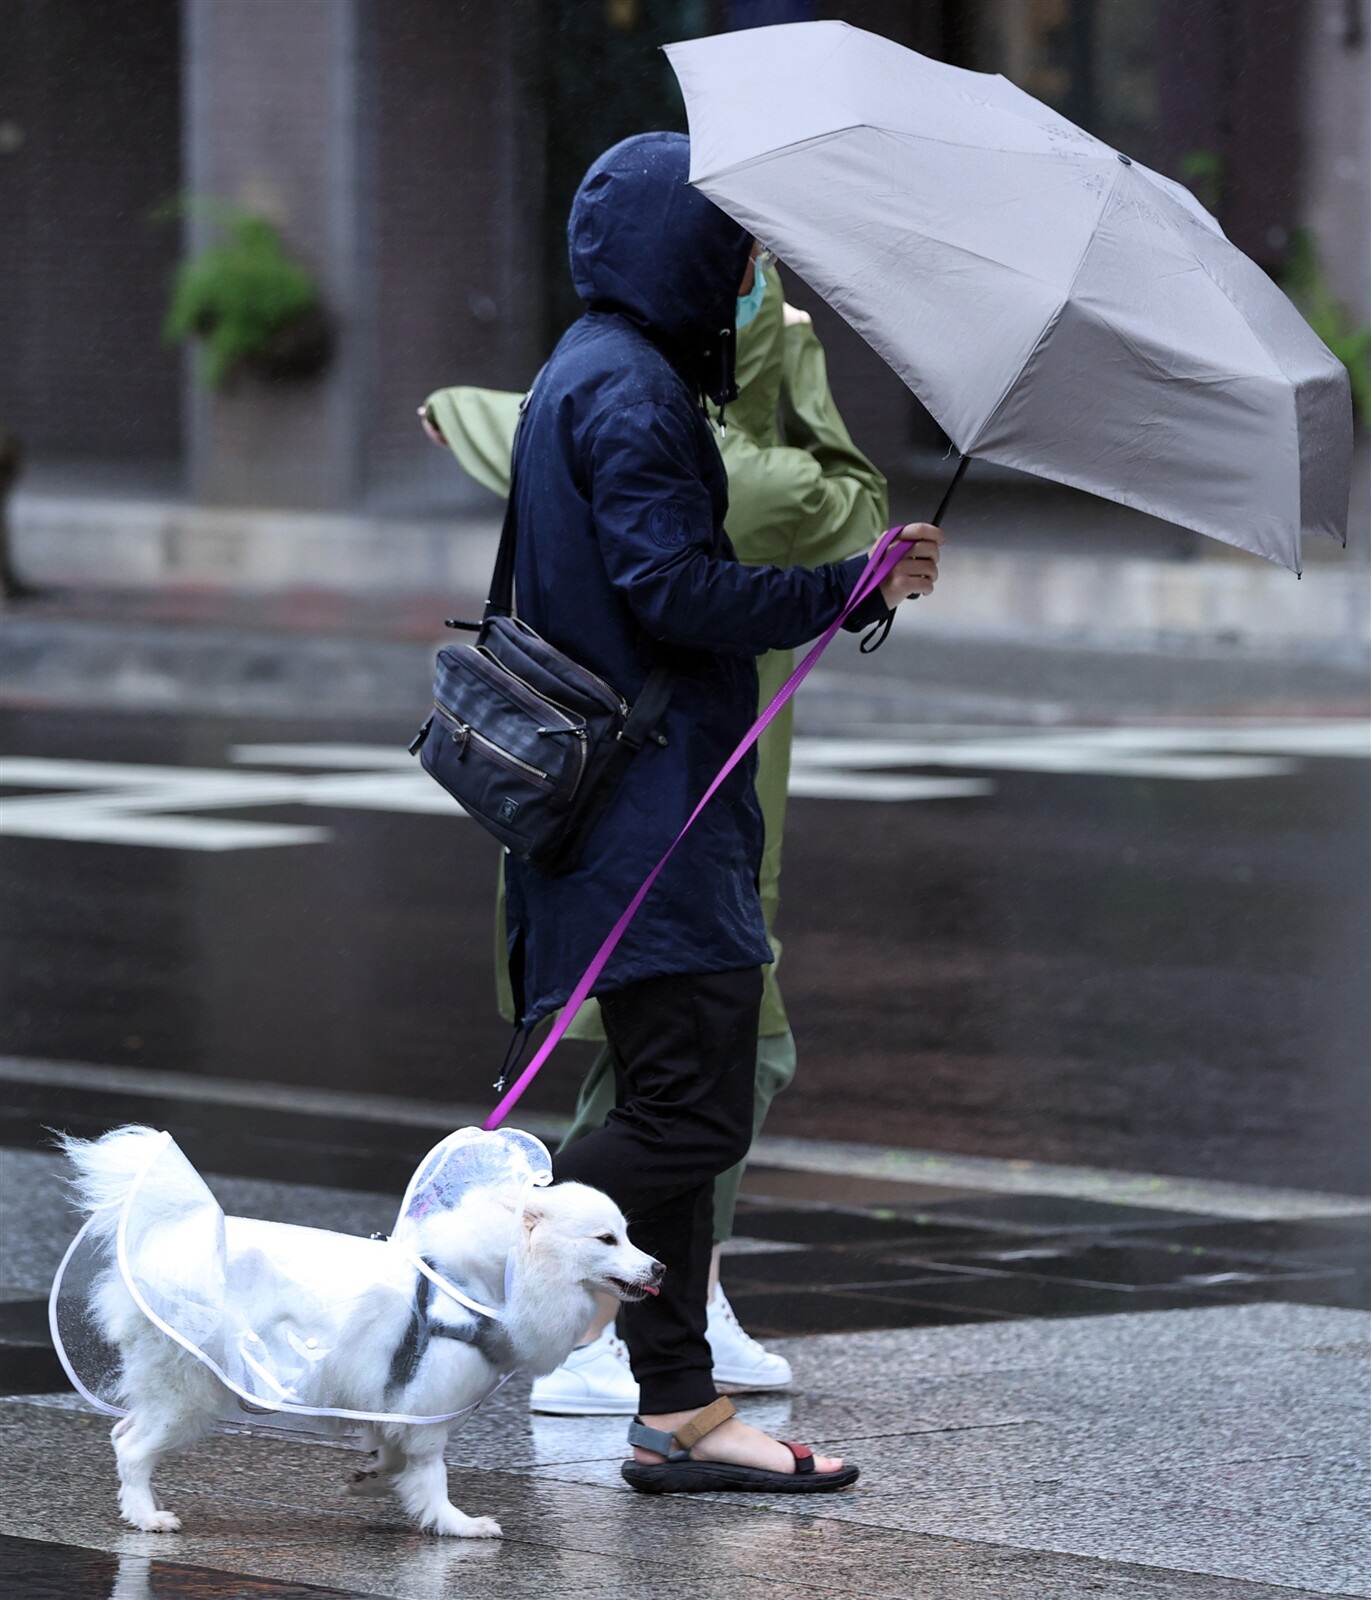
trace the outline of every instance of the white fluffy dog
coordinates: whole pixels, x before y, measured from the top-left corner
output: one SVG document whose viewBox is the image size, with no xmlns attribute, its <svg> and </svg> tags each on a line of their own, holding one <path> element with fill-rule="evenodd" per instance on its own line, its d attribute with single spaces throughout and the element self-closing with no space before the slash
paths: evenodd
<svg viewBox="0 0 1371 1600">
<path fill-rule="evenodd" d="M 627 1242 L 625 1217 L 607 1195 L 581 1184 L 567 1183 L 531 1191 L 518 1228 L 509 1191 L 474 1191 L 454 1210 L 436 1212 L 421 1224 L 422 1257 L 444 1278 L 487 1305 L 501 1304 L 512 1238 L 516 1269 L 499 1321 L 472 1316 L 416 1271 L 403 1285 L 375 1282 L 356 1298 L 337 1344 L 312 1372 L 309 1399 L 313 1406 L 424 1417 L 440 1416 L 474 1406 L 512 1370 L 542 1375 L 562 1364 L 590 1319 L 597 1290 L 631 1301 L 656 1292 L 663 1266 Z M 155 1501 L 150 1479 L 162 1458 L 211 1432 L 232 1398 L 206 1365 L 147 1320 L 112 1264 L 94 1283 L 90 1307 L 97 1325 L 120 1354 L 119 1401 L 128 1413 L 113 1428 L 122 1516 L 144 1531 L 177 1531 L 180 1521 Z M 365 1428 L 376 1462 L 352 1478 L 353 1493 L 394 1493 L 419 1528 L 457 1537 L 497 1538 L 501 1530 L 495 1519 L 468 1517 L 449 1501 L 443 1449 L 455 1425 L 378 1422 Z M 151 1129 L 127 1126 L 94 1141 L 64 1138 L 78 1204 L 92 1219 L 92 1232 L 111 1241 L 126 1197 L 160 1136 Z"/>
</svg>

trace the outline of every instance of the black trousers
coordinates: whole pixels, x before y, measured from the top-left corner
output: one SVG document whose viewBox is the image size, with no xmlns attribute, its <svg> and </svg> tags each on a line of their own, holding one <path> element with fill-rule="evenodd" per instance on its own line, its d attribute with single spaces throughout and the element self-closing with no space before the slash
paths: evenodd
<svg viewBox="0 0 1371 1600">
<path fill-rule="evenodd" d="M 701 1407 L 716 1398 L 709 1347 L 705 1336 L 714 1179 L 745 1157 L 751 1142 L 757 1030 L 761 996 L 761 971 L 754 968 L 726 973 L 654 977 L 600 997 L 602 1017 L 615 1062 L 616 1105 L 603 1126 L 563 1149 L 554 1159 L 554 1179 L 580 1181 L 605 1190 L 628 1216 L 631 1241 L 667 1266 L 660 1295 L 623 1308 L 618 1320 L 639 1386 L 642 1412 L 656 1414 Z"/>
</svg>

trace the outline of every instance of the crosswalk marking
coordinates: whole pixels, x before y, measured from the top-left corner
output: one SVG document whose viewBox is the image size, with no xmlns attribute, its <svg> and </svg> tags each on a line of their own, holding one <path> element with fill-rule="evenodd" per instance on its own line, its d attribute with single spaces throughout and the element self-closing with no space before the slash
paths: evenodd
<svg viewBox="0 0 1371 1600">
<path fill-rule="evenodd" d="M 327 826 L 200 815 L 204 813 L 293 806 L 461 817 L 461 809 L 400 746 L 319 742 L 234 745 L 226 769 L 36 757 L 0 757 L 0 787 L 51 791 L 0 799 L 0 833 L 35 838 L 215 851 L 323 843 L 332 836 Z M 991 777 L 930 775 L 929 767 L 968 773 L 1013 772 L 1194 782 L 1249 780 L 1290 775 L 1305 760 L 1371 758 L 1371 726 L 1357 719 L 1323 721 L 1089 728 L 886 727 L 867 737 L 800 736 L 794 742 L 790 793 L 801 798 L 894 803 L 975 799 L 995 792 Z"/>
</svg>

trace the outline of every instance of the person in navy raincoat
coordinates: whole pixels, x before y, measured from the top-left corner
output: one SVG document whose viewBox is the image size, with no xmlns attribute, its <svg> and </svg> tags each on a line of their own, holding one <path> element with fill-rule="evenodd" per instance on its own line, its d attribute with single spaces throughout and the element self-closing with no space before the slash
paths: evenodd
<svg viewBox="0 0 1371 1600">
<path fill-rule="evenodd" d="M 812 569 L 747 568 L 737 562 L 724 531 L 727 480 L 703 410 L 733 397 L 733 345 L 738 296 L 752 287 L 754 240 L 687 183 L 690 147 L 682 134 L 645 134 L 620 143 L 591 166 L 575 198 L 568 231 L 573 276 L 587 311 L 562 338 L 532 390 L 513 461 L 517 611 L 526 624 L 633 700 L 656 665 L 670 665 L 677 679 L 660 732 L 635 758 L 572 871 L 554 879 L 507 857 L 508 935 L 517 1009 L 529 1025 L 561 1007 L 605 936 L 756 716 L 758 654 L 808 642 L 837 616 L 862 572 L 866 557 Z M 623 1472 L 634 1487 L 670 1492 L 700 1488 L 837 1488 L 855 1478 L 856 1468 L 796 1453 L 717 1409 L 705 1323 L 713 1179 L 745 1155 L 750 1142 L 760 967 L 771 959 L 757 890 L 763 835 L 750 765 L 741 766 L 720 790 L 665 869 L 595 988 L 615 1062 L 617 1102 L 605 1125 L 557 1155 L 554 1174 L 605 1188 L 631 1217 L 634 1241 L 667 1264 L 661 1296 L 626 1308 L 621 1320 L 648 1428 L 629 1429 L 637 1451 Z M 932 589 L 940 534 L 921 525 L 904 561 L 849 623 L 865 627 L 905 595 Z M 667 1436 L 705 1409 L 692 1458 L 664 1462 Z"/>
</svg>

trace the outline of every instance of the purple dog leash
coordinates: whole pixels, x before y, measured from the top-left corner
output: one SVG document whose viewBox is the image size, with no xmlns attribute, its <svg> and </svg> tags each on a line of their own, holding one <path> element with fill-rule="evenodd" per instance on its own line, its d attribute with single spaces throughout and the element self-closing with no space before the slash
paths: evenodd
<svg viewBox="0 0 1371 1600">
<path fill-rule="evenodd" d="M 844 607 L 785 682 L 726 761 L 682 827 L 616 922 L 567 1000 L 543 1043 L 488 1117 L 483 1128 L 493 1130 L 503 1122 L 563 1037 L 580 1007 L 590 996 L 593 986 L 667 862 L 724 781 L 729 776 L 789 700 L 850 615 L 885 580 L 902 556 L 895 548 L 901 527 L 889 528 L 872 552 L 867 566 Z"/>
</svg>

